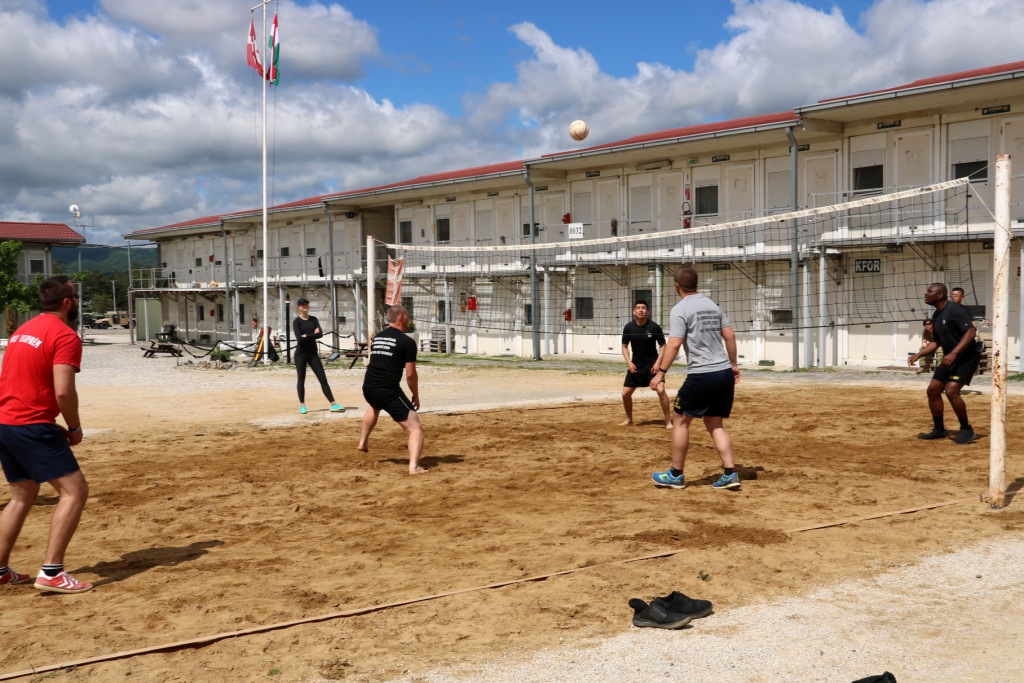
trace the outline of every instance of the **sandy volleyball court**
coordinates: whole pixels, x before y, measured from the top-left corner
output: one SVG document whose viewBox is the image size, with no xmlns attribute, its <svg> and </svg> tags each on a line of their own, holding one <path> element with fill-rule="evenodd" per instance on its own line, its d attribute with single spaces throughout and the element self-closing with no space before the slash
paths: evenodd
<svg viewBox="0 0 1024 683">
<path fill-rule="evenodd" d="M 994 513 L 978 500 L 987 489 L 988 440 L 962 448 L 950 443 L 923 444 L 912 437 L 929 427 L 921 380 L 896 373 L 845 375 L 744 373 L 730 427 L 744 483 L 739 493 L 712 490 L 720 463 L 705 433 L 695 435 L 684 491 L 656 489 L 648 476 L 667 464 L 669 439 L 652 392 L 637 392 L 635 428 L 619 428 L 621 372 L 617 365 L 583 371 L 421 365 L 426 476 L 408 477 L 404 434 L 383 418 L 366 454 L 355 450 L 362 408 L 359 370 L 330 369 L 329 381 L 349 413 L 331 416 L 311 375 L 306 389 L 311 415 L 299 416 L 289 371 L 176 369 L 174 359 L 143 359 L 137 347 L 89 347 L 80 384 L 86 440 L 77 452 L 93 491 L 81 527 L 68 553 L 68 570 L 97 588 L 81 596 L 42 595 L 28 586 L 0 588 L 4 612 L 0 674 L 242 630 L 574 570 L 551 578 L 455 595 L 220 640 L 206 645 L 125 657 L 56 673 L 54 681 L 282 681 L 415 679 L 439 666 L 519 659 L 629 632 L 628 599 L 679 590 L 715 601 L 717 614 L 800 597 L 849 579 L 861 579 L 987 538 L 1020 538 L 1024 517 L 1016 504 Z M 18 571 L 37 571 L 54 496 L 46 486 L 11 558 Z M 1012 492 L 1020 488 L 1024 436 L 1011 426 L 1007 465 Z M 808 531 L 804 527 L 952 501 L 935 509 Z M 976 431 L 988 435 L 988 395 L 967 397 Z M 1009 411 L 1018 415 L 1024 406 L 1015 394 Z M 663 558 L 623 562 L 673 550 Z"/>
</svg>

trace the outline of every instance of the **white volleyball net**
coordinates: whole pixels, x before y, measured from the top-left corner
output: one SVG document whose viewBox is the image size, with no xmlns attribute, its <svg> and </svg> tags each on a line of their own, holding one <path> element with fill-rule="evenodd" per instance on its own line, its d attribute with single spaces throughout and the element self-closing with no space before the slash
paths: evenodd
<svg viewBox="0 0 1024 683">
<path fill-rule="evenodd" d="M 526 236 L 523 243 L 495 246 L 457 247 L 442 245 L 378 244 L 378 262 L 386 262 L 382 252 L 405 261 L 400 302 L 409 309 L 417 331 L 429 336 L 478 335 L 529 337 L 536 327 L 541 335 L 618 335 L 629 320 L 635 301 L 648 301 L 653 320 L 667 325 L 668 313 L 678 299 L 673 287 L 675 269 L 682 264 L 692 265 L 700 275 L 699 289 L 725 309 L 737 333 L 767 333 L 885 323 L 919 323 L 930 312 L 921 299 L 928 284 L 936 281 L 966 290 L 965 302 L 979 318 L 987 315 L 989 260 L 983 257 L 992 240 L 993 218 L 982 193 L 976 192 L 966 178 L 893 193 L 859 197 L 847 202 L 780 214 L 664 232 L 647 232 L 609 238 L 532 244 Z"/>
</svg>

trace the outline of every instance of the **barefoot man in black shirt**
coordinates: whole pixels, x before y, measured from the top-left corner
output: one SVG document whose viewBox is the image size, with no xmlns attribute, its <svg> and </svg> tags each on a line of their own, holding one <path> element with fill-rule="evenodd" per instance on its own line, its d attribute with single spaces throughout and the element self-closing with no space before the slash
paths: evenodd
<svg viewBox="0 0 1024 683">
<path fill-rule="evenodd" d="M 626 419 L 620 426 L 629 426 L 633 424 L 632 410 L 633 406 L 632 395 L 637 387 L 649 386 L 660 358 L 660 349 L 665 346 L 666 342 L 662 328 L 649 318 L 649 304 L 643 300 L 638 300 L 633 307 L 634 320 L 625 325 L 621 340 L 622 344 L 621 351 L 627 363 L 627 371 L 622 392 L 622 398 Z M 672 429 L 672 417 L 670 411 L 670 403 L 663 380 L 656 389 L 664 416 L 666 428 Z M 630 355 L 630 346 L 632 350 L 632 359 Z"/>
<path fill-rule="evenodd" d="M 369 350 L 369 361 L 363 384 L 363 394 L 369 405 L 363 417 L 359 451 L 368 452 L 368 439 L 377 422 L 381 410 L 386 411 L 408 434 L 409 474 L 418 474 L 427 471 L 418 464 L 422 451 L 424 436 L 421 424 L 416 411 L 420 406 L 416 365 L 416 346 L 412 339 L 405 334 L 410 322 L 407 309 L 399 305 L 393 305 L 387 311 L 389 326 L 375 336 L 371 342 Z M 411 399 L 406 397 L 400 386 L 403 369 L 411 394 Z"/>
</svg>

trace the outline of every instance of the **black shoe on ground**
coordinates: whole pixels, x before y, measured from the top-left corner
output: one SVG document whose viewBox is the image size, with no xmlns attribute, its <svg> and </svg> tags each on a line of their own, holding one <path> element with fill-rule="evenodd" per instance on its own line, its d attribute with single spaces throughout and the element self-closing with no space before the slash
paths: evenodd
<svg viewBox="0 0 1024 683">
<path fill-rule="evenodd" d="M 693 619 L 706 616 L 712 612 L 712 604 L 710 601 L 690 598 L 681 592 L 674 591 L 667 596 L 655 598 L 653 602 L 664 604 L 670 612 L 686 615 Z"/>
<path fill-rule="evenodd" d="M 629 606 L 634 609 L 634 615 L 632 621 L 633 625 L 639 627 L 651 627 L 665 629 L 681 629 L 689 623 L 692 617 L 688 615 L 670 612 L 664 603 L 660 603 L 656 600 L 649 604 L 638 598 L 629 599 Z"/>
<path fill-rule="evenodd" d="M 968 444 L 976 440 L 977 437 L 973 429 L 961 429 L 955 438 L 953 439 L 954 443 L 962 445 Z"/>
<path fill-rule="evenodd" d="M 934 440 L 947 438 L 949 434 L 947 429 L 933 429 L 932 431 L 924 433 L 919 433 L 917 436 L 918 439 L 927 440 Z"/>
</svg>

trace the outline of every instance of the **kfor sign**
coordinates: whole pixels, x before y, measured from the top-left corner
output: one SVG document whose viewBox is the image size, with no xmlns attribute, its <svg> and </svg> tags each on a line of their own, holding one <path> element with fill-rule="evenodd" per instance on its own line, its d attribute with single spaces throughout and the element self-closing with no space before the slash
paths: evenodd
<svg viewBox="0 0 1024 683">
<path fill-rule="evenodd" d="M 855 273 L 881 273 L 881 259 L 855 259 Z"/>
</svg>

